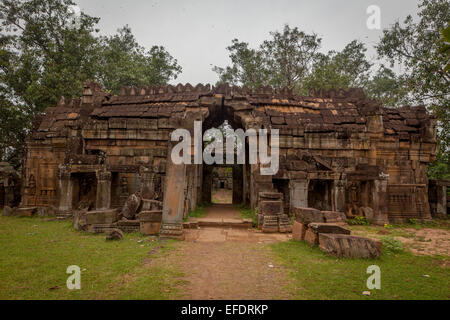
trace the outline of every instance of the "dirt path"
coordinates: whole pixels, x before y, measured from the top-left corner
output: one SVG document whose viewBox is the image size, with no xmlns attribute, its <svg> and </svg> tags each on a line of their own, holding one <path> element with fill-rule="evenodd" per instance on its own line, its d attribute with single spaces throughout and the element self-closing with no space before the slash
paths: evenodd
<svg viewBox="0 0 450 320">
<path fill-rule="evenodd" d="M 291 236 L 283 234 L 264 234 L 255 230 L 216 228 L 203 228 L 195 230 L 186 230 L 186 240 L 175 244 L 175 250 L 161 259 L 153 262 L 158 264 L 174 266 L 185 274 L 183 278 L 185 284 L 180 288 L 182 293 L 180 299 L 289 299 L 290 295 L 288 291 L 288 273 L 282 266 L 277 265 L 270 249 L 266 244 L 271 242 L 288 240 Z M 208 209 L 208 216 L 220 217 L 224 215 L 227 217 L 236 216 L 236 210 L 231 206 L 219 208 L 214 206 Z"/>
</svg>

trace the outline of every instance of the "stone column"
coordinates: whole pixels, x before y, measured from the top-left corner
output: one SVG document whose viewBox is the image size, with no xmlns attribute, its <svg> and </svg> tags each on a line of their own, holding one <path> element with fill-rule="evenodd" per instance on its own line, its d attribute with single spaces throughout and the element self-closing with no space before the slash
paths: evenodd
<svg viewBox="0 0 450 320">
<path fill-rule="evenodd" d="M 374 183 L 372 197 L 373 219 L 373 224 L 383 225 L 389 223 L 388 212 L 388 204 L 389 202 L 387 189 L 388 183 L 388 175 L 380 174 L 380 179 L 374 180 L 373 183 Z"/>
<path fill-rule="evenodd" d="M 58 181 L 59 203 L 59 211 L 70 211 L 72 208 L 72 198 L 73 186 L 71 178 L 71 174 L 70 169 L 65 166 L 60 166 L 58 173 Z"/>
<path fill-rule="evenodd" d="M 340 180 L 335 180 L 333 181 L 332 198 L 332 210 L 334 211 L 345 212 L 345 188 L 344 181 Z"/>
<path fill-rule="evenodd" d="M 241 204 L 243 201 L 243 171 L 242 169 L 243 165 L 235 165 L 234 164 L 232 173 L 233 177 L 232 182 L 233 180 L 232 187 L 232 203 L 235 204 Z"/>
<path fill-rule="evenodd" d="M 163 210 L 162 217 L 162 223 L 159 237 L 166 238 L 184 239 L 182 226 L 185 203 L 186 170 L 186 166 L 184 163 L 178 164 L 174 164 L 171 159 L 171 153 L 174 142 L 169 141 L 169 149 L 166 168 L 166 172 L 164 188 Z"/>
<path fill-rule="evenodd" d="M 107 171 L 97 171 L 97 182 L 96 205 L 96 209 L 99 210 L 105 209 L 109 209 L 111 204 L 111 172 Z"/>
<path fill-rule="evenodd" d="M 154 199 L 155 197 L 155 175 L 151 170 L 147 168 L 143 168 L 141 171 L 141 192 L 142 198 L 147 199 Z"/>
<path fill-rule="evenodd" d="M 302 179 L 300 180 L 290 180 L 289 182 L 290 196 L 290 207 L 293 208 L 304 208 L 308 207 L 308 189 L 309 181 L 306 179 Z"/>
</svg>

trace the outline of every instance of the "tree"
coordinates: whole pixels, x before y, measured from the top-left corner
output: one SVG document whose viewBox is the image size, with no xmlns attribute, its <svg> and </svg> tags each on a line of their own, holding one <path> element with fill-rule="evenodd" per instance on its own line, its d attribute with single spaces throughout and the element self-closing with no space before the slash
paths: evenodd
<svg viewBox="0 0 450 320">
<path fill-rule="evenodd" d="M 402 77 L 396 74 L 389 68 L 383 65 L 382 64 L 376 72 L 366 84 L 364 88 L 368 96 L 375 99 L 379 101 L 385 106 L 392 107 L 396 107 L 404 105 L 408 103 L 408 92 L 406 88 L 405 81 Z"/>
<path fill-rule="evenodd" d="M 313 62 L 321 43 L 321 39 L 315 34 L 307 34 L 297 28 L 291 28 L 286 24 L 282 32 L 270 32 L 271 39 L 263 42 L 258 49 L 251 49 L 247 43 L 234 39 L 231 46 L 227 47 L 232 65 L 224 68 L 215 66 L 213 70 L 218 73 L 220 82 L 227 82 L 234 84 L 247 86 L 251 88 L 255 88 L 260 85 L 270 85 L 274 87 L 288 87 L 293 89 L 301 87 L 304 80 L 310 71 Z"/>
<path fill-rule="evenodd" d="M 24 140 L 31 127 L 32 118 L 49 106 L 54 106 L 61 97 L 71 98 L 80 96 L 83 84 L 88 78 L 101 82 L 107 91 L 117 93 L 122 85 L 164 84 L 177 75 L 181 70 L 176 61 L 164 48 L 155 46 L 147 51 L 137 43 L 129 27 L 119 29 L 118 34 L 110 37 L 98 37 L 96 25 L 100 19 L 74 10 L 76 4 L 70 0 L 1 0 L 0 5 L 0 24 L 2 33 L 0 37 L 0 101 L 1 111 L 0 160 L 10 161 L 15 167 L 19 167 L 24 149 Z"/>
<path fill-rule="evenodd" d="M 143 47 L 138 44 L 130 28 L 126 26 L 118 30 L 117 34 L 109 37 L 100 37 L 99 42 L 98 54 L 99 56 L 99 66 L 96 72 L 95 78 L 108 90 L 116 94 L 120 91 L 121 86 L 126 85 L 146 85 L 151 84 L 160 85 L 167 84 L 170 79 L 176 78 L 181 69 L 176 60 L 161 46 L 154 46 L 148 51 Z"/>
<path fill-rule="evenodd" d="M 445 43 L 440 31 L 448 27 L 448 20 L 450 16 L 450 2 L 440 0 L 423 0 L 419 7 L 419 21 L 415 22 L 411 16 L 407 16 L 402 25 L 398 22 L 389 28 L 383 31 L 383 36 L 376 48 L 380 57 L 388 60 L 392 65 L 401 65 L 404 71 L 402 77 L 410 98 L 410 103 L 417 104 L 424 104 L 437 116 L 438 122 L 439 148 L 437 161 L 431 168 L 430 173 L 432 177 L 441 177 L 448 176 L 450 171 L 450 105 L 449 101 L 450 93 L 450 75 L 446 67 L 448 63 L 448 55 L 445 50 L 441 50 Z M 439 167 L 439 170 L 434 170 Z"/>
<path fill-rule="evenodd" d="M 333 88 L 341 88 L 346 89 L 350 87 L 365 87 L 369 81 L 371 64 L 367 61 L 365 53 L 367 50 L 363 43 L 354 40 L 345 46 L 341 52 L 330 51 L 326 54 L 319 54 L 315 57 L 311 72 L 304 82 L 305 89 L 318 88 L 328 89 Z"/>
</svg>

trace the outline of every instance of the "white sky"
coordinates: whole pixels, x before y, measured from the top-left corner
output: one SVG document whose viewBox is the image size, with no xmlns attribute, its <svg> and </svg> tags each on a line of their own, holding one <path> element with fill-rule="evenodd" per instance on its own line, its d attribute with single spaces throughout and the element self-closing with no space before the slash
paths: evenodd
<svg viewBox="0 0 450 320">
<path fill-rule="evenodd" d="M 215 83 L 219 77 L 211 70 L 214 65 L 223 67 L 230 64 L 226 48 L 234 38 L 247 42 L 255 48 L 263 41 L 269 38 L 269 31 L 281 30 L 286 23 L 309 33 L 315 31 L 322 39 L 322 51 L 340 50 L 352 40 L 357 39 L 365 43 L 369 49 L 368 56 L 374 63 L 375 52 L 373 48 L 382 34 L 382 30 L 370 30 L 365 25 L 369 16 L 366 12 L 367 6 L 376 5 L 381 8 L 381 29 L 386 28 L 397 20 L 403 21 L 407 14 L 417 15 L 419 0 L 280 0 L 276 1 L 260 0 L 230 0 L 226 1 L 198 0 L 167 0 L 163 1 L 141 0 L 74 0 L 84 13 L 101 18 L 99 25 L 102 34 L 109 35 L 115 33 L 117 29 L 126 24 L 130 26 L 139 43 L 147 48 L 156 45 L 162 45 L 176 59 L 183 69 L 182 73 L 171 83 Z"/>
</svg>

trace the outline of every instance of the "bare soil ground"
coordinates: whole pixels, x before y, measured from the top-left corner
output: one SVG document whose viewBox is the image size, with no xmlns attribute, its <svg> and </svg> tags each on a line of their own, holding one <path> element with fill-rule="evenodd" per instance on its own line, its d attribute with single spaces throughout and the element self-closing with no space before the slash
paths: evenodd
<svg viewBox="0 0 450 320">
<path fill-rule="evenodd" d="M 274 234 L 264 234 L 254 230 L 222 228 L 202 228 L 195 230 L 186 230 L 186 241 L 175 243 L 175 250 L 168 255 L 153 261 L 152 264 L 163 266 L 171 265 L 177 267 L 185 273 L 180 289 L 182 299 L 288 299 L 292 297 L 288 290 L 288 271 L 281 266 L 276 264 L 272 251 L 265 244 L 277 241 L 285 241 L 290 239 L 290 235 Z M 239 216 L 239 212 L 231 206 L 213 206 L 207 209 L 207 218 L 214 217 L 230 218 Z"/>
<path fill-rule="evenodd" d="M 232 190 L 230 189 L 216 189 L 212 191 L 212 203 L 219 204 L 231 204 L 232 202 Z"/>
<path fill-rule="evenodd" d="M 398 228 L 391 230 L 387 230 L 382 227 L 374 227 L 365 227 L 362 229 L 359 227 L 352 227 L 352 233 L 356 235 L 368 236 L 372 238 L 379 239 L 383 236 L 389 235 L 402 242 L 403 245 L 416 255 L 443 255 L 450 256 L 450 230 L 437 228 L 423 228 L 419 229 L 411 228 Z"/>
</svg>

